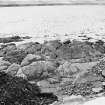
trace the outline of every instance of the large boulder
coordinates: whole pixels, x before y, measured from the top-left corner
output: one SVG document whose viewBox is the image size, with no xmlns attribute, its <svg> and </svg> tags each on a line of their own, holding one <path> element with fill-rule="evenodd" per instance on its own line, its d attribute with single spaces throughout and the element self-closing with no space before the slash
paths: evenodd
<svg viewBox="0 0 105 105">
<path fill-rule="evenodd" d="M 93 49 L 93 46 L 84 42 L 85 43 L 79 42 L 75 42 L 77 43 L 72 42 L 69 44 L 63 44 L 59 49 L 58 48 L 56 52 L 58 57 L 65 59 L 78 59 L 87 57 L 92 56 L 97 56 L 100 55 L 98 56 L 102 55 L 101 52 L 97 51 L 94 47 Z"/>
<path fill-rule="evenodd" d="M 58 57 L 65 59 L 75 59 L 82 58 L 86 56 L 82 48 L 83 47 L 77 46 L 79 45 L 72 46 L 66 45 L 62 45 L 56 52 Z"/>
<path fill-rule="evenodd" d="M 61 76 L 66 77 L 70 77 L 74 75 L 77 75 L 79 73 L 84 71 L 84 72 L 89 70 L 90 69 L 98 63 L 98 61 L 94 62 L 86 63 L 72 63 L 68 61 L 65 61 L 64 64 L 60 65 L 57 69 L 57 70 L 60 74 Z"/>
<path fill-rule="evenodd" d="M 21 66 L 25 66 L 31 64 L 33 62 L 40 60 L 42 60 L 42 57 L 39 55 L 32 54 L 28 54 L 23 60 L 21 63 Z"/>
<path fill-rule="evenodd" d="M 34 62 L 29 65 L 22 67 L 22 72 L 28 77 L 26 78 L 33 79 L 38 79 L 45 78 L 52 74 L 54 74 L 56 68 L 56 64 L 54 62 L 48 61 L 36 61 L 38 62 Z"/>
<path fill-rule="evenodd" d="M 20 67 L 20 65 L 15 63 L 14 63 L 13 64 L 9 66 L 6 72 L 11 75 L 14 76 L 16 75 Z"/>
<path fill-rule="evenodd" d="M 79 69 L 75 66 L 70 63 L 71 62 L 66 61 L 63 65 L 60 65 L 57 69 L 58 74 L 59 73 L 61 77 L 71 77 L 72 75 L 77 73 L 78 71 L 79 73 Z"/>
</svg>

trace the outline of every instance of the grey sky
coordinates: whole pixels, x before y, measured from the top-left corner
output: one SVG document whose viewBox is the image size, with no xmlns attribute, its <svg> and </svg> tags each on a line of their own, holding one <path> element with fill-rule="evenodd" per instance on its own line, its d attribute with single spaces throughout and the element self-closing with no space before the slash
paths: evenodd
<svg viewBox="0 0 105 105">
<path fill-rule="evenodd" d="M 105 3 L 105 0 L 0 0 L 0 5 L 4 5 L 13 4 L 57 4 L 62 3 L 63 5 L 63 3 L 67 4 L 78 3 L 96 3 L 101 4 Z"/>
</svg>

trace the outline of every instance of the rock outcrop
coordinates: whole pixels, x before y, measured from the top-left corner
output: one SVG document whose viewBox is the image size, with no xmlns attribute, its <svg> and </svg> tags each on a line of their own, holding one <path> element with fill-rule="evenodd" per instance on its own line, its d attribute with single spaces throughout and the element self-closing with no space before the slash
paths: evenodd
<svg viewBox="0 0 105 105">
<path fill-rule="evenodd" d="M 7 69 L 11 64 L 11 63 L 7 61 L 1 60 L 0 63 L 0 71 L 6 71 Z"/>
<path fill-rule="evenodd" d="M 5 55 L 3 59 L 10 62 L 10 63 L 14 63 L 21 64 L 22 60 L 26 57 L 27 53 L 23 50 L 12 50 L 10 51 Z"/>
<path fill-rule="evenodd" d="M 20 67 L 20 65 L 15 63 L 11 64 L 13 65 L 10 65 L 6 71 L 6 73 L 7 73 L 12 76 L 15 76 L 17 73 Z"/>
<path fill-rule="evenodd" d="M 33 62 L 40 60 L 44 60 L 43 59 L 40 55 L 30 54 L 29 54 L 22 60 L 21 65 L 22 66 L 26 66 L 32 63 Z"/>
<path fill-rule="evenodd" d="M 21 68 L 23 72 L 27 77 L 28 78 L 34 79 L 38 79 L 45 78 L 52 74 L 54 74 L 54 73 L 56 69 L 56 64 L 54 62 L 46 61 L 36 61 L 38 62 L 34 62 L 27 66 L 25 66 Z"/>
<path fill-rule="evenodd" d="M 27 43 L 17 46 L 17 48 L 25 51 L 26 53 L 31 54 L 35 54 L 40 53 L 42 45 L 40 43 L 36 42 L 29 42 L 31 43 Z"/>
<path fill-rule="evenodd" d="M 15 44 L 13 43 L 9 43 L 11 44 L 2 45 L 0 51 L 0 56 L 3 56 L 9 52 L 10 52 L 17 49 Z"/>
</svg>

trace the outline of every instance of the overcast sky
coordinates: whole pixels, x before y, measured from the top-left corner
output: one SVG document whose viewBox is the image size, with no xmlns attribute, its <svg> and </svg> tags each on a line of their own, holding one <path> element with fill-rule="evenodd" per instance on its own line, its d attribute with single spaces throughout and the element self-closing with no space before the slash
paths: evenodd
<svg viewBox="0 0 105 105">
<path fill-rule="evenodd" d="M 105 3 L 105 0 L 0 0 L 0 5 L 1 5 L 5 4 L 3 5 L 8 4 L 43 4 L 56 3 L 65 3 L 69 4 L 74 3 L 97 3 L 102 4 L 100 3 Z"/>
</svg>

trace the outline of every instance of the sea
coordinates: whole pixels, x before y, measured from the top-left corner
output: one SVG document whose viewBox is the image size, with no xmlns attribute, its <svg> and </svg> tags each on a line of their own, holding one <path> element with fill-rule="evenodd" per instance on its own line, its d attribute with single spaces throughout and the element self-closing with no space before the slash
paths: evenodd
<svg viewBox="0 0 105 105">
<path fill-rule="evenodd" d="M 0 7 L 0 37 L 4 37 L 17 35 L 22 36 L 29 36 L 33 37 L 33 40 L 39 41 L 53 39 L 61 39 L 59 40 L 69 39 L 88 40 L 88 39 L 92 41 L 93 40 L 98 40 L 100 39 L 105 40 L 105 5 L 62 5 L 54 6 L 34 6 L 14 7 Z"/>
</svg>

